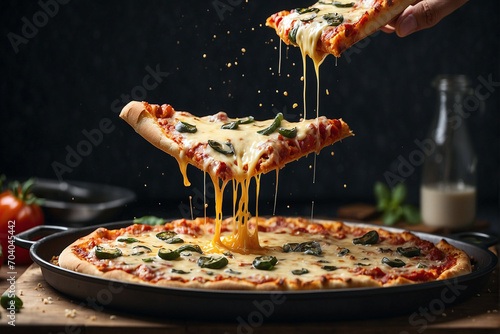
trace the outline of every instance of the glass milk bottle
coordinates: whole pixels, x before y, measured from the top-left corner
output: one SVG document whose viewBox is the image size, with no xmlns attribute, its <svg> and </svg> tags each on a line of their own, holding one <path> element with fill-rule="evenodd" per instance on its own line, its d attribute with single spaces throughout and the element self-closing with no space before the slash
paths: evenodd
<svg viewBox="0 0 500 334">
<path fill-rule="evenodd" d="M 429 150 L 424 164 L 420 194 L 422 219 L 425 224 L 430 226 L 457 229 L 465 228 L 473 223 L 476 213 L 476 167 L 477 161 L 466 126 L 467 118 L 471 115 L 464 112 L 463 105 L 464 98 L 472 94 L 467 77 L 462 75 L 439 76 L 432 82 L 437 91 L 438 97 L 437 113 L 434 117 L 428 141 Z"/>
</svg>

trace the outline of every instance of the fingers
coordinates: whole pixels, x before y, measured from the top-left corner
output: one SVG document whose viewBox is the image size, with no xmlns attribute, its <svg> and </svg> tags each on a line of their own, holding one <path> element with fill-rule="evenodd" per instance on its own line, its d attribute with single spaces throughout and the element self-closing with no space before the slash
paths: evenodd
<svg viewBox="0 0 500 334">
<path fill-rule="evenodd" d="M 423 0 L 413 5 L 406 8 L 396 21 L 395 30 L 398 36 L 403 37 L 407 36 L 417 31 L 429 28 L 435 25 L 445 17 L 466 3 L 469 0 Z"/>
</svg>

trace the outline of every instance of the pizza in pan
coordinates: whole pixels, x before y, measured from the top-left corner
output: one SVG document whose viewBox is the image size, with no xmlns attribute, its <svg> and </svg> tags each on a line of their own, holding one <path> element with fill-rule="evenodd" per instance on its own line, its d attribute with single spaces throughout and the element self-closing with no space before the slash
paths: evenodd
<svg viewBox="0 0 500 334">
<path fill-rule="evenodd" d="M 301 218 L 287 218 L 275 216 L 271 218 L 252 218 L 249 223 L 259 230 L 261 246 L 246 252 L 235 252 L 213 247 L 212 240 L 216 223 L 214 219 L 177 220 L 161 225 L 154 226 L 138 224 L 115 230 L 101 228 L 69 245 L 59 256 L 59 265 L 64 268 L 91 275 L 128 282 L 167 287 L 237 290 L 279 290 L 286 291 L 391 286 L 447 279 L 471 272 L 471 265 L 467 254 L 443 240 L 436 244 L 424 240 L 409 232 L 394 232 L 378 228 L 324 220 L 307 221 Z M 231 237 L 235 227 L 232 217 L 222 221 L 222 235 Z"/>
<path fill-rule="evenodd" d="M 300 47 L 301 51 L 311 57 L 316 64 L 320 64 L 329 53 L 339 57 L 347 49 L 359 41 L 373 33 L 391 21 L 407 7 L 416 1 L 414 0 L 321 0 L 309 7 L 293 9 L 289 11 L 285 10 L 272 15 L 266 20 L 266 25 L 275 29 L 277 34 L 286 44 Z"/>
</svg>

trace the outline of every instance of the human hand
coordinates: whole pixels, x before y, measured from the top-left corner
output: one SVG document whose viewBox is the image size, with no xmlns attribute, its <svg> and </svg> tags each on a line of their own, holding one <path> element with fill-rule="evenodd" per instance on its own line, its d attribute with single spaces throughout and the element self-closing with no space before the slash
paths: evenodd
<svg viewBox="0 0 500 334">
<path fill-rule="evenodd" d="M 418 0 L 413 4 L 408 7 L 396 18 L 390 23 L 381 29 L 383 31 L 389 33 L 395 32 L 400 37 L 404 37 L 418 31 L 432 27 L 442 20 L 445 17 L 453 12 L 464 4 L 469 0 Z"/>
</svg>

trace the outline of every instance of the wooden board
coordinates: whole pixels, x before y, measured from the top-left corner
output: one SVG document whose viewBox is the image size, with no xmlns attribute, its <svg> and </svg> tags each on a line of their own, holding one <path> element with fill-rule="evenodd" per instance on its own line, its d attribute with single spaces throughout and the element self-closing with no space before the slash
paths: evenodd
<svg viewBox="0 0 500 334">
<path fill-rule="evenodd" d="M 1 309 L 0 333 L 33 333 L 35 327 L 37 332 L 66 333 L 100 333 L 113 334 L 136 333 L 139 328 L 151 333 L 271 333 L 324 333 L 334 328 L 340 332 L 372 333 L 376 332 L 385 333 L 475 333 L 497 333 L 500 326 L 499 306 L 498 269 L 491 276 L 489 282 L 478 295 L 464 302 L 446 309 L 438 314 L 432 313 L 385 319 L 374 320 L 315 323 L 286 324 L 280 323 L 269 323 L 249 314 L 243 315 L 238 319 L 228 319 L 228 323 L 197 323 L 195 314 L 192 322 L 186 322 L 136 316 L 132 314 L 121 313 L 108 310 L 94 309 L 91 302 L 73 301 L 57 292 L 46 283 L 38 266 L 34 264 L 16 278 L 16 288 L 24 303 L 22 310 L 15 315 L 15 327 L 8 326 L 8 311 Z M 2 292 L 8 288 L 6 281 L 8 277 L 5 266 L 0 269 L 0 288 Z M 148 301 L 138 301 L 138 308 L 143 303 Z"/>
</svg>

